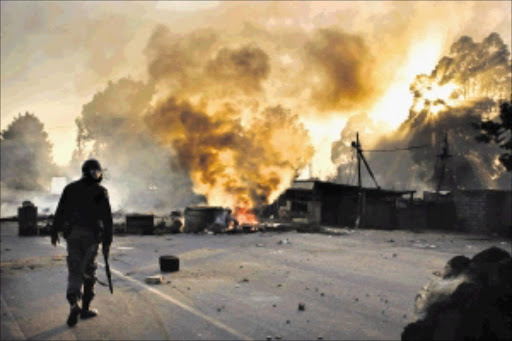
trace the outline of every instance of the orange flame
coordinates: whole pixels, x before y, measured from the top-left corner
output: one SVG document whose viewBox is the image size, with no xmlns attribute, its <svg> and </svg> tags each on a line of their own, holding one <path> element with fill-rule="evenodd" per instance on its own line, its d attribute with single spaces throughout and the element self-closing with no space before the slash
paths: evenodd
<svg viewBox="0 0 512 341">
<path fill-rule="evenodd" d="M 258 220 L 256 216 L 249 208 L 245 207 L 236 207 L 233 214 L 234 218 L 238 221 L 239 225 L 254 225 L 258 224 Z"/>
</svg>

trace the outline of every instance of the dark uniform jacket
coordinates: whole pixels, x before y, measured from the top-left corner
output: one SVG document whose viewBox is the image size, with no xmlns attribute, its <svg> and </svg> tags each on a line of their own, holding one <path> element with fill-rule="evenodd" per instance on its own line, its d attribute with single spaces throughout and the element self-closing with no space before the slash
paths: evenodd
<svg viewBox="0 0 512 341">
<path fill-rule="evenodd" d="M 87 178 L 83 178 L 69 184 L 65 187 L 59 202 L 53 221 L 52 233 L 56 234 L 59 231 L 67 231 L 74 226 L 89 228 L 100 237 L 100 241 L 107 245 L 111 245 L 113 232 L 113 223 L 108 195 L 108 191 L 98 183 Z"/>
</svg>

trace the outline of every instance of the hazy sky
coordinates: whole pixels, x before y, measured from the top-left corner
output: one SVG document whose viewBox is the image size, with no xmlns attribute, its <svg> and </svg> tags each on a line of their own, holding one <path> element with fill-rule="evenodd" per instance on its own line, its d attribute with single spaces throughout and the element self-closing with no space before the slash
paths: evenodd
<svg viewBox="0 0 512 341">
<path fill-rule="evenodd" d="M 452 43 L 462 35 L 469 35 L 479 41 L 494 31 L 499 33 L 507 45 L 511 45 L 511 2 L 416 1 L 410 2 L 283 2 L 271 3 L 249 2 L 135 2 L 89 2 L 1 1 L 1 126 L 4 130 L 16 114 L 27 111 L 35 113 L 43 122 L 54 146 L 54 158 L 60 164 L 68 162 L 75 144 L 76 129 L 74 121 L 95 93 L 104 89 L 109 80 L 115 81 L 125 76 L 144 81 L 148 80 L 148 65 L 146 49 L 148 41 L 158 24 L 164 25 L 174 34 L 185 34 L 197 29 L 219 30 L 226 37 L 233 32 L 247 41 L 254 39 L 271 57 L 271 74 L 278 74 L 284 83 L 287 73 L 276 69 L 271 49 L 280 44 L 291 46 L 288 54 L 278 56 L 282 65 L 293 62 L 293 53 L 303 45 L 299 42 L 295 45 L 280 39 L 293 37 L 299 30 L 306 35 L 320 28 L 338 28 L 348 33 L 363 37 L 380 73 L 379 82 L 387 91 L 368 99 L 372 102 L 366 105 L 377 119 L 384 120 L 395 126 L 407 116 L 407 110 L 412 100 L 408 95 L 408 86 L 416 74 L 430 71 Z M 329 116 L 316 115 L 312 112 L 301 117 L 313 134 L 312 138 L 316 145 L 321 145 L 325 136 L 337 136 L 347 116 L 338 107 Z M 322 53 L 310 62 L 322 64 L 325 51 L 314 45 L 310 48 Z M 352 105 L 346 112 L 357 111 Z"/>
</svg>

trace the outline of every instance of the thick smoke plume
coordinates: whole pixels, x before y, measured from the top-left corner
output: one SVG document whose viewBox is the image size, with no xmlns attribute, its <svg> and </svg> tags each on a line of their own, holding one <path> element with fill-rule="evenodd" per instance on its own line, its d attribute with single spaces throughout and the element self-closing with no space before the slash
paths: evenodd
<svg viewBox="0 0 512 341">
<path fill-rule="evenodd" d="M 394 133 L 368 140 L 366 146 L 370 149 L 391 149 L 415 146 L 426 147 L 393 153 L 368 153 L 370 163 L 373 167 L 381 184 L 391 187 L 414 187 L 424 189 L 432 189 L 436 187 L 440 174 L 440 162 L 436 156 L 441 152 L 447 133 L 451 157 L 447 162 L 447 172 L 442 189 L 465 188 L 510 188 L 510 179 L 506 174 L 504 168 L 497 161 L 500 151 L 499 146 L 482 144 L 474 140 L 478 132 L 472 127 L 472 122 L 477 122 L 484 118 L 492 118 L 496 116 L 499 103 L 504 100 L 510 100 L 511 88 L 511 74 L 510 51 L 497 33 L 492 33 L 480 43 L 475 42 L 469 37 L 463 36 L 451 46 L 450 55 L 443 57 L 431 73 L 418 75 L 410 88 L 414 99 L 408 118 Z M 355 138 L 353 124 L 347 124 L 340 141 L 333 144 L 332 155 L 333 161 L 340 161 L 343 169 L 342 149 L 346 155 L 349 141 Z M 369 123 L 370 128 L 373 123 L 363 116 L 358 119 Z M 360 122 L 357 129 L 361 129 L 364 123 Z"/>
<path fill-rule="evenodd" d="M 224 37 L 213 31 L 195 31 L 185 35 L 174 35 L 167 27 L 159 26 L 150 38 L 146 50 L 149 60 L 149 72 L 156 85 L 155 107 L 147 110 L 145 122 L 156 139 L 173 151 L 179 164 L 192 179 L 194 192 L 205 195 L 209 203 L 237 207 L 251 207 L 267 203 L 289 184 L 298 170 L 306 165 L 313 153 L 306 130 L 298 121 L 298 117 L 279 105 L 273 106 L 265 100 L 265 89 L 263 84 L 272 72 L 268 54 L 255 43 L 236 45 L 226 41 Z M 252 95 L 259 95 L 255 100 Z"/>
<path fill-rule="evenodd" d="M 231 112 L 229 107 L 222 111 L 209 115 L 185 102 L 179 102 L 171 97 L 156 108 L 147 118 L 148 125 L 164 145 L 169 145 L 175 152 L 180 163 L 190 175 L 193 181 L 195 191 L 206 196 L 210 204 L 227 205 L 234 207 L 249 207 L 269 203 L 294 177 L 297 170 L 305 166 L 313 152 L 311 147 L 304 147 L 302 143 L 308 139 L 307 132 L 292 114 L 279 106 L 267 108 L 254 119 L 249 128 L 244 128 L 235 113 Z"/>
<path fill-rule="evenodd" d="M 183 206 L 195 201 L 193 193 L 204 196 L 209 204 L 248 208 L 268 203 L 289 185 L 299 170 L 305 166 L 314 153 L 307 131 L 291 111 L 266 99 L 264 83 L 270 75 L 271 67 L 268 54 L 254 43 L 235 45 L 222 41 L 216 32 L 199 30 L 185 35 L 175 35 L 165 26 L 158 26 L 150 37 L 146 50 L 150 80 L 146 84 L 125 79 L 109 84 L 105 90 L 96 94 L 91 102 L 85 105 L 81 116 L 77 121 L 79 132 L 77 157 L 86 153 L 106 161 L 116 191 L 122 198 L 131 198 L 122 202 L 122 207 L 160 207 L 149 196 L 158 197 L 160 205 Z"/>
</svg>

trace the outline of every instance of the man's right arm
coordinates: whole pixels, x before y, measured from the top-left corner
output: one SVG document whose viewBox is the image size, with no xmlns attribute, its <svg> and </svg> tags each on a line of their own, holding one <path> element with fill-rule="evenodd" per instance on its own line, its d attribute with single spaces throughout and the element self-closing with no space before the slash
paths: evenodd
<svg viewBox="0 0 512 341">
<path fill-rule="evenodd" d="M 102 245 L 104 253 L 108 255 L 110 247 L 113 237 L 113 221 L 109 199 L 108 191 L 104 188 L 102 188 L 104 192 L 104 199 L 101 206 L 101 218 L 103 222 L 104 231 L 103 232 L 103 238 Z"/>
</svg>

